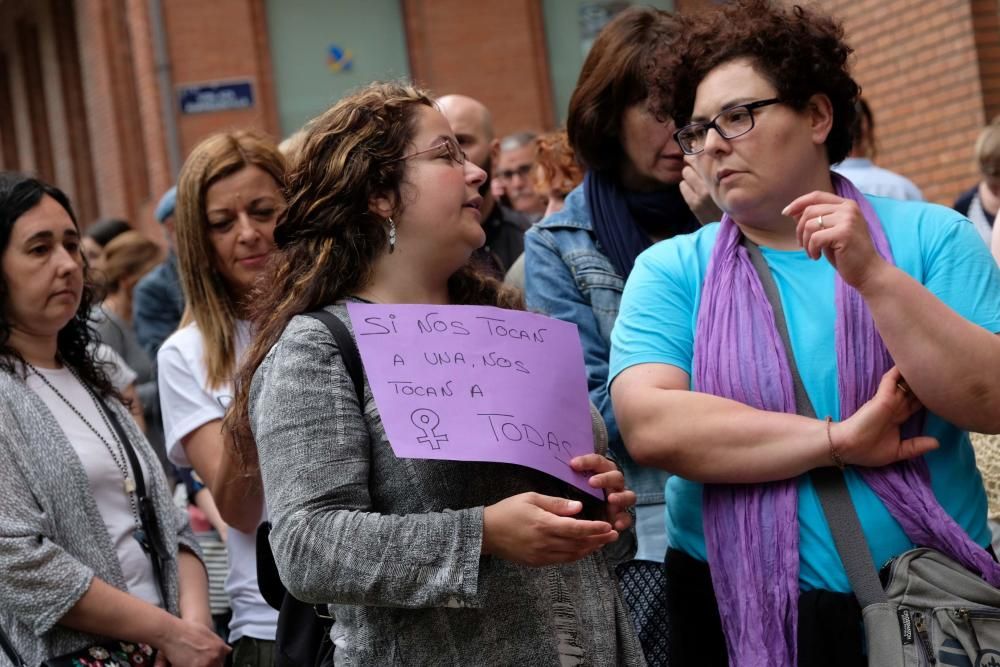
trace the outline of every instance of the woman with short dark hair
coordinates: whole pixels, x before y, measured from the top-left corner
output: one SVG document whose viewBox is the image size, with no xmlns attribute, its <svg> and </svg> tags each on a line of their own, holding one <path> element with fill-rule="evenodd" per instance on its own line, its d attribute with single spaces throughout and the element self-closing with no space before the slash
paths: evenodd
<svg viewBox="0 0 1000 667">
<path fill-rule="evenodd" d="M 677 26 L 670 14 L 651 8 L 632 8 L 619 13 L 598 35 L 585 62 L 570 102 L 567 129 L 573 151 L 588 170 L 583 183 L 567 195 L 563 209 L 537 223 L 525 236 L 525 291 L 528 307 L 576 324 L 583 343 L 591 401 L 600 409 L 609 429 L 612 449 L 638 499 L 636 512 L 639 547 L 636 560 L 619 568 L 623 589 L 651 665 L 665 664 L 667 632 L 661 617 L 662 563 L 666 547 L 663 513 L 665 472 L 636 465 L 623 446 L 606 387 L 610 338 L 624 285 L 637 255 L 655 242 L 697 230 L 701 222 L 717 221 L 719 213 L 703 185 L 684 164 L 682 153 L 672 135 L 676 127 L 668 115 L 661 119 L 651 111 L 647 78 L 659 44 L 673 40 Z"/>
<path fill-rule="evenodd" d="M 127 413 L 101 362 L 95 356 L 93 334 L 87 323 L 93 291 L 85 276 L 79 229 L 68 199 L 61 191 L 31 177 L 0 172 L 0 460 L 0 627 L 22 659 L 32 665 L 111 639 L 150 645 L 162 655 L 157 659 L 174 665 L 221 666 L 228 648 L 213 632 L 207 601 L 207 580 L 194 539 L 175 507 L 156 456 Z M 147 659 L 149 653 L 141 650 L 136 659 Z M 143 486 L 150 504 L 142 503 Z"/>
<path fill-rule="evenodd" d="M 967 219 L 942 206 L 863 195 L 829 168 L 848 154 L 858 88 L 847 68 L 849 48 L 838 23 L 819 12 L 765 0 L 741 0 L 685 19 L 677 41 L 661 51 L 656 88 L 660 103 L 680 120 L 677 141 L 726 214 L 721 222 L 656 246 L 639 257 L 625 290 L 612 339 L 611 394 L 627 447 L 638 461 L 676 473 L 667 484 L 668 596 L 675 664 L 724 665 L 737 665 L 865 665 L 861 615 L 809 474 L 816 469 L 840 466 L 875 564 L 880 565 L 918 545 L 937 549 L 997 586 L 1000 569 L 989 552 L 985 496 L 966 431 L 1000 432 L 1000 272 Z M 776 285 L 770 299 L 756 267 Z M 796 401 L 795 366 L 806 396 Z M 788 354 L 780 327 L 787 324 Z"/>
</svg>

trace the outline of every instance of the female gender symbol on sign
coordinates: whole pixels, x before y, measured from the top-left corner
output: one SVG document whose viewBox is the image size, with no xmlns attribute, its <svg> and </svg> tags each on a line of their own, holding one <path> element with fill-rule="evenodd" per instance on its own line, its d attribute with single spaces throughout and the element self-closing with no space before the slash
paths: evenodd
<svg viewBox="0 0 1000 667">
<path fill-rule="evenodd" d="M 436 429 L 440 424 L 440 418 L 438 414 L 432 410 L 423 408 L 414 411 L 411 415 L 411 422 L 424 433 L 416 439 L 419 444 L 429 444 L 433 450 L 440 449 L 440 443 L 449 441 L 447 434 L 437 434 Z"/>
</svg>

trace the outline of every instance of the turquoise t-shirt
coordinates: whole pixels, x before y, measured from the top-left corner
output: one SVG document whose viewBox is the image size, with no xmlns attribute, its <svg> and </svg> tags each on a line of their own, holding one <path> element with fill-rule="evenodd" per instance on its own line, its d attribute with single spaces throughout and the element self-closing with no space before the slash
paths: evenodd
<svg viewBox="0 0 1000 667">
<path fill-rule="evenodd" d="M 609 383 L 626 368 L 649 362 L 671 364 L 691 374 L 695 327 L 702 285 L 720 225 L 712 223 L 697 232 L 658 243 L 640 255 L 626 285 L 612 337 Z M 917 280 L 960 315 L 994 333 L 1000 332 L 1000 270 L 970 222 L 958 213 L 938 205 L 869 197 L 888 237 L 897 266 Z M 776 280 L 788 324 L 794 356 L 806 389 L 818 415 L 840 419 L 834 329 L 834 268 L 823 258 L 814 262 L 802 251 L 761 250 Z M 926 455 L 934 492 L 946 511 L 983 547 L 991 542 L 986 520 L 986 498 L 967 434 L 932 413 L 926 422 L 926 434 L 938 438 L 942 447 Z M 847 593 L 851 590 L 809 476 L 802 476 L 798 483 L 800 542 L 800 587 L 804 590 L 820 588 Z M 702 484 L 674 476 L 666 484 L 666 517 L 669 545 L 702 560 L 707 560 L 701 513 Z M 861 476 L 848 469 L 847 482 L 875 561 L 879 565 L 914 546 Z"/>
</svg>

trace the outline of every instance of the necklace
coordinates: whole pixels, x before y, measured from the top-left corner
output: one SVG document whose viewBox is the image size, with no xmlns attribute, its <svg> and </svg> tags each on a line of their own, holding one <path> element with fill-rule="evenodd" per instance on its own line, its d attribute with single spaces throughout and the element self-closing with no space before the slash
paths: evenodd
<svg viewBox="0 0 1000 667">
<path fill-rule="evenodd" d="M 111 426 L 107 418 L 91 388 L 83 382 L 74 369 L 70 365 L 65 366 L 90 396 L 108 432 L 112 434 L 113 446 L 55 386 L 36 368 L 29 362 L 25 362 L 32 372 L 42 380 L 49 390 L 65 404 L 103 444 L 114 462 L 119 469 L 124 480 L 123 487 L 129 500 L 132 514 L 139 526 L 139 517 L 135 495 L 136 489 L 136 483 L 129 473 L 129 468 L 125 446 L 119 439 L 115 431 Z"/>
</svg>

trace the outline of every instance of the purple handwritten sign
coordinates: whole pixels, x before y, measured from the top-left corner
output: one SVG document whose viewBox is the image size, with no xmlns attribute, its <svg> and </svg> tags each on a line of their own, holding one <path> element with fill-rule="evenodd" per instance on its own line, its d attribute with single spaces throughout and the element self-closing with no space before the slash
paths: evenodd
<svg viewBox="0 0 1000 667">
<path fill-rule="evenodd" d="M 390 443 L 397 457 L 515 463 L 546 472 L 603 500 L 603 493 L 588 486 L 586 476 L 575 473 L 568 465 L 571 458 L 594 451 L 583 353 L 575 325 L 536 314 L 481 306 L 391 305 L 351 303 L 347 304 L 362 360 Z"/>
</svg>

